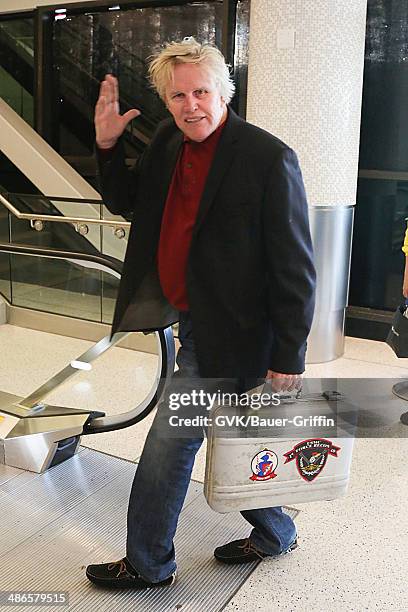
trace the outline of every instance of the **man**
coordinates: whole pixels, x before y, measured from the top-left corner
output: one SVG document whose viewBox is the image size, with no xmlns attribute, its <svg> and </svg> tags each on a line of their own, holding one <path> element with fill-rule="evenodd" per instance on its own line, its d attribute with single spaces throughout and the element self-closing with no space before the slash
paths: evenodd
<svg viewBox="0 0 408 612">
<path fill-rule="evenodd" d="M 169 392 L 192 390 L 196 380 L 236 380 L 236 389 L 248 388 L 250 379 L 272 378 L 276 390 L 291 390 L 299 386 L 299 378 L 304 369 L 305 342 L 312 322 L 315 279 L 306 200 L 300 171 L 295 153 L 273 136 L 239 118 L 228 105 L 235 90 L 222 54 L 214 47 L 197 43 L 192 37 L 169 45 L 150 63 L 150 79 L 173 117 L 161 123 L 147 150 L 132 171 L 126 170 L 120 137 L 128 122 L 140 113 L 134 109 L 120 116 L 118 85 L 113 75 L 105 76 L 95 111 L 96 138 L 104 200 L 112 212 L 122 214 L 133 210 L 133 219 L 112 330 L 155 330 L 179 321 L 180 348 L 177 358 L 178 367 Z M 117 562 L 88 566 L 87 577 L 100 586 L 139 588 L 169 585 L 174 581 L 176 568 L 173 539 L 189 482 L 195 455 L 203 440 L 202 431 L 185 437 L 168 434 L 168 398 L 160 404 L 138 465 L 129 502 L 126 558 Z M 241 512 L 253 527 L 250 537 L 218 547 L 214 556 L 223 563 L 242 563 L 284 553 L 296 547 L 296 530 L 293 521 L 277 507 Z"/>
</svg>

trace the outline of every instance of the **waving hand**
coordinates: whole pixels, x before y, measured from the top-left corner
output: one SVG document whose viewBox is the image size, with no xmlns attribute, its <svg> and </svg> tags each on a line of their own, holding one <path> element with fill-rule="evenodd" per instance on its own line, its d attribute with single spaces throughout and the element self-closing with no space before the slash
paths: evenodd
<svg viewBox="0 0 408 612">
<path fill-rule="evenodd" d="M 98 99 L 96 104 L 94 122 L 95 120 L 96 140 L 97 146 L 102 149 L 107 148 L 112 148 L 116 143 L 118 139 L 124 131 L 129 122 L 141 114 L 139 110 L 135 109 L 131 109 L 122 115 L 119 112 L 119 88 L 117 79 L 109 73 L 102 82 Z"/>
</svg>

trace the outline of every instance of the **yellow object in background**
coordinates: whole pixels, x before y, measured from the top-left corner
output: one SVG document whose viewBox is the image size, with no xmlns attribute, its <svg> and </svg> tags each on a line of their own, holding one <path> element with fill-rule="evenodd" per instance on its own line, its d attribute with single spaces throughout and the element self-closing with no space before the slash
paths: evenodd
<svg viewBox="0 0 408 612">
<path fill-rule="evenodd" d="M 402 247 L 402 251 L 404 252 L 407 257 L 408 255 L 408 226 L 405 233 L 404 243 Z"/>
</svg>

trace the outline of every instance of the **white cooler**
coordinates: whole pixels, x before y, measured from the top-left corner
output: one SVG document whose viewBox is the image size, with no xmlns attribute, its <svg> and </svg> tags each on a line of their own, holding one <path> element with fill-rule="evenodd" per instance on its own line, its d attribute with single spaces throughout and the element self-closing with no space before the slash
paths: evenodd
<svg viewBox="0 0 408 612">
<path fill-rule="evenodd" d="M 293 436 L 294 427 L 289 427 L 289 437 L 276 437 L 278 433 L 260 429 L 251 436 L 251 431 L 228 431 L 226 436 L 215 425 L 208 427 L 208 441 L 204 492 L 208 503 L 216 511 L 222 513 L 324 500 L 332 500 L 346 493 L 349 481 L 354 439 L 349 427 L 345 430 L 336 426 L 335 437 L 328 435 L 333 433 L 333 429 L 315 428 L 315 433 L 308 427 L 303 438 L 301 430 Z M 279 413 L 275 411 L 270 412 L 274 417 L 299 413 L 303 416 L 317 414 L 334 415 L 329 402 L 312 402 L 279 408 Z M 217 415 L 225 415 L 229 411 L 223 406 L 216 406 L 211 415 L 213 424 Z"/>
</svg>

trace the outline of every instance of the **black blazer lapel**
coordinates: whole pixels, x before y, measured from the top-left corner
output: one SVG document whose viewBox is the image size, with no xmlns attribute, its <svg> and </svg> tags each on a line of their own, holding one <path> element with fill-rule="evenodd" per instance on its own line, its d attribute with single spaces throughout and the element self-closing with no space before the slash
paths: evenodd
<svg viewBox="0 0 408 612">
<path fill-rule="evenodd" d="M 162 214 L 167 197 L 174 171 L 183 142 L 183 134 L 178 128 L 165 145 L 161 161 L 162 165 L 161 179 L 160 183 L 157 187 L 159 191 L 159 195 L 158 199 L 160 216 Z M 157 181 L 157 177 L 152 177 L 152 181 Z"/>
<path fill-rule="evenodd" d="M 221 135 L 207 179 L 203 194 L 201 199 L 198 213 L 193 233 L 193 238 L 199 230 L 204 219 L 214 201 L 215 196 L 223 177 L 231 164 L 236 153 L 236 144 L 238 140 L 239 132 L 239 126 L 242 121 L 229 107 L 228 117 L 225 126 Z"/>
</svg>

